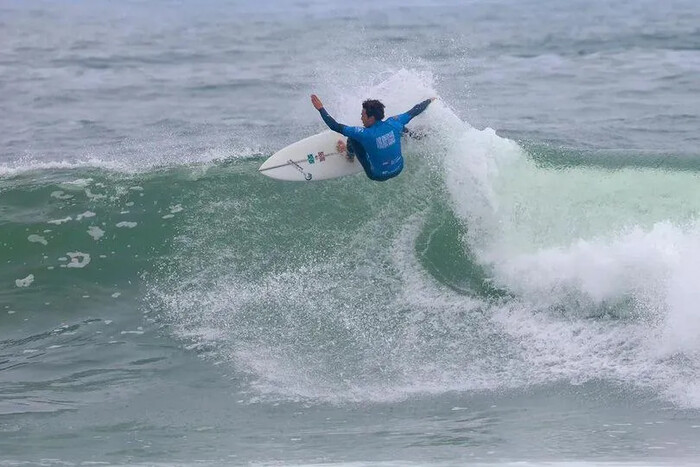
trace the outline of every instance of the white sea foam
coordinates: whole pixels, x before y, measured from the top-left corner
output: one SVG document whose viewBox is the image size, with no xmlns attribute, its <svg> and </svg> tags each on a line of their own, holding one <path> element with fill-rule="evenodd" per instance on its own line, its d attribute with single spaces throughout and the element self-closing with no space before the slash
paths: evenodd
<svg viewBox="0 0 700 467">
<path fill-rule="evenodd" d="M 87 233 L 96 241 L 100 239 L 105 233 L 106 232 L 99 227 L 95 226 L 92 226 L 88 228 Z"/>
<path fill-rule="evenodd" d="M 86 195 L 89 199 L 93 201 L 107 198 L 107 194 L 98 193 L 94 193 L 88 188 L 87 187 L 84 191 Z"/>
<path fill-rule="evenodd" d="M 241 159 L 257 157 L 262 153 L 261 149 L 228 144 L 221 147 L 210 148 L 203 150 L 184 151 L 182 156 L 175 157 L 171 154 L 165 154 L 160 157 L 153 156 L 161 148 L 143 149 L 148 152 L 148 157 L 137 156 L 132 158 L 111 154 L 94 155 L 68 160 L 61 160 L 47 161 L 40 158 L 30 156 L 0 164 L 0 177 L 12 177 L 28 172 L 56 169 L 63 170 L 85 168 L 99 168 L 120 173 L 143 173 L 158 167 L 187 166 L 199 163 L 206 163 L 231 158 Z M 61 183 L 61 188 L 67 191 L 81 191 L 94 181 L 89 178 Z M 198 167 L 197 172 L 205 171 L 207 167 Z"/>
<path fill-rule="evenodd" d="M 64 200 L 65 200 L 73 198 L 73 195 L 67 194 L 62 190 L 58 190 L 51 193 L 50 196 L 57 199 Z"/>
<path fill-rule="evenodd" d="M 65 223 L 66 223 L 72 220 L 72 217 L 68 216 L 66 217 L 61 219 L 51 220 L 47 222 L 50 224 L 59 225 Z"/>
<path fill-rule="evenodd" d="M 538 168 L 516 144 L 487 131 L 479 132 L 465 126 L 461 137 L 455 138 L 446 159 L 446 181 L 454 209 L 468 227 L 466 246 L 477 255 L 477 259 L 491 272 L 494 284 L 517 297 L 508 305 L 500 307 L 494 315 L 507 334 L 515 338 L 530 368 L 523 380 L 541 383 L 561 379 L 576 383 L 599 378 L 656 389 L 678 403 L 700 406 L 700 310 L 696 305 L 699 297 L 694 279 L 700 272 L 700 227 L 693 218 L 700 209 L 700 196 L 697 191 L 698 175 L 686 172 L 669 172 L 653 169 L 624 169 L 613 172 L 595 168 Z M 607 314 L 615 320 L 590 320 Z M 682 354 L 684 359 L 670 358 Z"/>
<path fill-rule="evenodd" d="M 43 245 L 47 245 L 48 243 L 45 237 L 39 235 L 33 234 L 28 236 L 28 241 L 32 243 L 39 243 Z"/>
<path fill-rule="evenodd" d="M 34 281 L 34 276 L 33 274 L 29 274 L 28 276 L 22 279 L 17 279 L 16 278 L 15 283 L 17 287 L 29 287 Z"/>
<path fill-rule="evenodd" d="M 83 268 L 87 266 L 90 262 L 90 256 L 88 253 L 76 252 L 69 252 L 65 254 L 67 254 L 71 261 L 65 266 L 68 268 Z"/>
<path fill-rule="evenodd" d="M 64 182 L 64 185 L 69 185 L 77 188 L 78 189 L 86 188 L 88 186 L 92 184 L 93 180 L 94 179 L 88 178 L 80 178 L 82 179 L 77 179 L 72 181 Z"/>
<path fill-rule="evenodd" d="M 96 213 L 90 211 L 86 211 L 76 216 L 76 220 L 80 221 L 81 219 L 86 218 L 90 218 L 96 216 Z"/>
</svg>

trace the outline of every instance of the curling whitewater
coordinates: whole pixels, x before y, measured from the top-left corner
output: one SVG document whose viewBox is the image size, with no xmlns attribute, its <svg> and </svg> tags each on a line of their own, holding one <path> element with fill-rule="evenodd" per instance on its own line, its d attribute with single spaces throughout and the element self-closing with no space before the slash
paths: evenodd
<svg viewBox="0 0 700 467">
<path fill-rule="evenodd" d="M 695 304 L 698 298 L 696 284 L 700 246 L 698 176 L 696 172 L 643 168 L 608 170 L 586 167 L 539 168 L 521 150 L 481 150 L 495 145 L 483 143 L 483 135 L 465 137 L 459 144 L 474 147 L 469 157 L 456 157 L 457 150 L 448 158 L 448 181 L 455 211 L 472 228 L 466 242 L 480 262 L 488 266 L 493 284 L 513 295 L 513 299 L 494 310 L 494 318 L 521 348 L 519 355 L 530 364 L 529 380 L 541 383 L 559 379 L 575 383 L 599 378 L 639 387 L 651 387 L 680 404 L 696 407 L 700 402 L 700 343 L 700 315 Z M 468 202 L 458 202 L 472 192 L 480 193 Z"/>
<path fill-rule="evenodd" d="M 474 129 L 442 104 L 414 123 L 430 129 L 430 138 L 407 146 L 408 171 L 393 183 L 376 187 L 355 176 L 326 184 L 304 185 L 274 184 L 238 174 L 235 183 L 209 180 L 215 191 L 193 203 L 177 253 L 159 267 L 161 273 L 151 278 L 148 302 L 174 333 L 207 358 L 244 375 L 252 400 L 301 400 L 309 402 L 396 401 L 415 395 L 525 387 L 562 382 L 576 385 L 596 380 L 654 392 L 682 406 L 700 407 L 700 326 L 694 281 L 700 243 L 695 215 L 700 207 L 696 172 L 630 167 L 619 170 L 537 164 L 520 145 L 489 130 Z M 401 110 L 434 93 L 429 76 L 401 71 L 379 85 L 340 98 L 339 120 L 353 122 L 356 95 L 384 95 L 389 112 Z"/>
</svg>

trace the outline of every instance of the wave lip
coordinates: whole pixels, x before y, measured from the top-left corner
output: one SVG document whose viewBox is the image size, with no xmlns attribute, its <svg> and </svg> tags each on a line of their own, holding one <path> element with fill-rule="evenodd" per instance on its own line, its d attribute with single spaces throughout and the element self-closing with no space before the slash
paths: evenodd
<svg viewBox="0 0 700 467">
<path fill-rule="evenodd" d="M 41 171 L 87 169 L 92 168 L 127 174 L 137 174 L 163 168 L 206 164 L 244 159 L 256 158 L 261 156 L 260 150 L 249 147 L 242 147 L 235 145 L 228 145 L 197 151 L 193 151 L 191 155 L 172 157 L 167 155 L 155 156 L 151 154 L 147 157 L 127 156 L 122 158 L 109 156 L 102 157 L 94 156 L 75 159 L 53 160 L 48 161 L 30 157 L 25 157 L 8 163 L 0 164 L 0 177 L 8 178 L 21 175 L 25 173 Z"/>
</svg>

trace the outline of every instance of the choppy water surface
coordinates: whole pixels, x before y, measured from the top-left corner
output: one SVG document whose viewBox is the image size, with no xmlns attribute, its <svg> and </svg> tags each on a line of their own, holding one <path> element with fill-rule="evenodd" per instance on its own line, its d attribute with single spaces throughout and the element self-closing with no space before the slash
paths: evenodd
<svg viewBox="0 0 700 467">
<path fill-rule="evenodd" d="M 700 9 L 695 2 L 511 1 L 354 3 L 339 9 L 327 2 L 85 2 L 10 2 L 0 5 L 0 230 L 0 465 L 51 464 L 460 465 L 467 463 L 693 465 L 700 453 L 700 316 L 697 278 L 700 273 L 699 174 Z M 407 168 L 400 178 L 379 185 L 359 176 L 311 184 L 282 183 L 258 175 L 257 166 L 276 149 L 324 128 L 307 97 L 316 91 L 337 120 L 359 125 L 359 101 L 370 96 L 385 101 L 389 113 L 398 113 L 431 95 L 441 98 L 412 123 L 430 135 L 404 147 Z"/>
</svg>

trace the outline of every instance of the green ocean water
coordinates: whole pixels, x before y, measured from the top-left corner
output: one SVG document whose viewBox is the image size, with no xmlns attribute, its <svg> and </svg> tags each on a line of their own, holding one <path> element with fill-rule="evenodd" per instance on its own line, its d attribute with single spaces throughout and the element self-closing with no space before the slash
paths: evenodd
<svg viewBox="0 0 700 467">
<path fill-rule="evenodd" d="M 673 447 L 685 457 L 694 455 L 693 343 L 683 339 L 691 321 L 676 329 L 673 314 L 685 313 L 672 278 L 683 280 L 687 264 L 673 255 L 674 241 L 695 242 L 683 229 L 692 219 L 693 169 L 619 163 L 618 168 L 599 165 L 594 154 L 587 158 L 542 147 L 521 148 L 491 133 L 465 128 L 457 148 L 432 165 L 431 140 L 407 148 L 409 162 L 405 175 L 389 183 L 368 185 L 361 175 L 323 183 L 280 183 L 256 173 L 264 155 L 158 168 L 132 173 L 95 167 L 30 170 L 5 177 L 1 195 L 4 237 L 2 369 L 4 376 L 2 415 L 6 423 L 2 450 L 7 459 L 22 458 L 32 444 L 39 444 L 46 459 L 192 462 L 192 452 L 215 464 L 250 459 L 325 459 L 309 445 L 294 455 L 286 443 L 304 443 L 314 425 L 326 445 L 335 445 L 323 424 L 342 424 L 351 413 L 357 428 L 385 411 L 402 440 L 408 413 L 424 431 L 433 410 L 459 415 L 467 409 L 475 418 L 445 420 L 446 426 L 468 423 L 464 436 L 480 459 L 502 444 L 486 426 L 522 423 L 523 402 L 545 407 L 540 391 L 569 409 L 587 399 L 598 403 L 573 410 L 594 411 L 616 432 L 631 437 L 620 446 L 597 444 L 603 459 L 612 451 Z M 607 226 L 610 240 L 594 236 L 587 250 L 595 275 L 673 267 L 675 276 L 636 276 L 651 288 L 620 284 L 606 291 L 581 269 L 580 238 L 597 222 Z M 487 176 L 494 198 L 462 195 L 461 188 L 478 195 L 479 175 L 450 181 L 465 149 L 495 156 L 500 169 Z M 505 262 L 484 243 L 470 240 L 471 231 L 486 231 L 502 211 L 521 235 L 518 243 L 502 220 L 495 241 L 512 256 Z M 560 219 L 596 195 L 605 200 L 614 190 L 615 219 L 602 208 L 562 227 Z M 645 179 L 649 170 L 666 180 L 655 204 L 638 203 L 638 189 L 624 181 Z M 464 442 L 450 437 L 413 448 L 432 460 L 456 456 Z M 624 240 L 639 249 L 605 268 L 594 256 Z M 560 199 L 549 201 L 547 218 L 542 203 L 532 203 L 551 182 L 559 187 Z M 631 222 L 647 233 L 627 234 L 607 224 L 616 219 L 620 225 Z M 522 201 L 537 207 L 537 216 L 509 214 Z M 534 432 L 548 429 L 547 411 L 534 417 Z M 670 205 L 683 197 L 673 222 L 665 227 Z M 367 451 L 377 459 L 392 459 L 379 444 Z M 632 418 L 626 388 L 641 399 Z M 274 449 L 265 434 L 271 428 L 282 436 Z M 564 190 L 561 178 L 588 180 Z M 545 242 L 554 253 L 531 256 Z M 648 302 L 650 292 L 667 301 L 664 306 Z M 94 442 L 76 452 L 72 446 L 90 437 Z M 338 444 L 331 457 L 350 460 Z M 542 271 L 558 269 L 554 280 Z M 572 439 L 568 449 L 584 449 Z M 521 261 L 537 275 L 525 274 Z M 508 450 L 529 452 L 516 444 Z"/>
<path fill-rule="evenodd" d="M 0 297 L 0 465 L 577 465 L 691 465 L 697 461 L 700 429 L 700 288 L 700 210 L 698 133 L 699 10 L 694 0 L 640 1 L 356 2 L 342 7 L 321 1 L 287 2 L 18 2 L 0 3 Z M 371 183 L 360 175 L 317 183 L 284 183 L 264 177 L 256 169 L 277 149 L 325 129 L 307 95 L 318 93 L 334 117 L 347 124 L 359 123 L 359 101 L 379 97 L 394 115 L 431 96 L 440 98 L 410 125 L 429 136 L 405 145 L 406 170 L 387 183 Z"/>
</svg>

